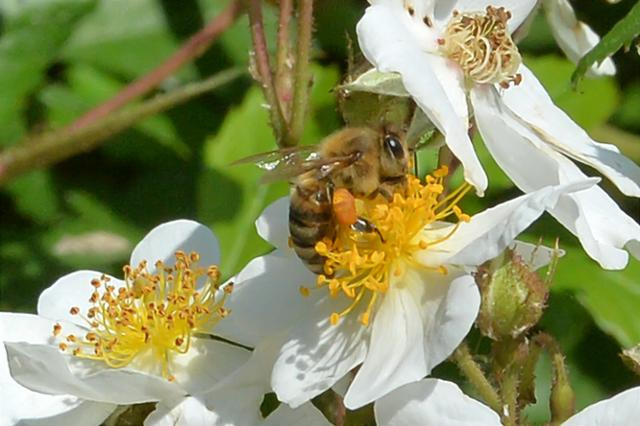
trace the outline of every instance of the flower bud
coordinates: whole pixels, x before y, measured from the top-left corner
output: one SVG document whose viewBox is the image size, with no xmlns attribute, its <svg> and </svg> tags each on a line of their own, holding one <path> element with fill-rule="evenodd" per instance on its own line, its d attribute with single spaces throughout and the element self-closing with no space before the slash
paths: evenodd
<svg viewBox="0 0 640 426">
<path fill-rule="evenodd" d="M 482 333 L 494 340 L 498 341 L 507 338 L 516 338 L 528 330 L 538 322 L 543 312 L 549 291 L 548 281 L 544 280 L 535 272 L 530 264 L 526 262 L 513 250 L 507 249 L 503 254 L 479 267 L 476 276 L 476 281 L 479 285 L 482 297 L 482 302 L 477 323 Z"/>
</svg>

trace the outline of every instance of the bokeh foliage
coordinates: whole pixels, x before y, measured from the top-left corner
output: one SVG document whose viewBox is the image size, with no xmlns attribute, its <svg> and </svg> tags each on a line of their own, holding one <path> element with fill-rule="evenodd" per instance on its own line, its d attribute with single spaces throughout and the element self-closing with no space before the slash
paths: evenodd
<svg viewBox="0 0 640 426">
<path fill-rule="evenodd" d="M 60 276 L 76 269 L 94 269 L 118 275 L 133 246 L 152 226 L 176 218 L 193 218 L 213 227 L 223 246 L 222 270 L 227 277 L 236 273 L 249 259 L 270 249 L 254 231 L 253 222 L 264 206 L 288 192 L 285 184 L 258 185 L 260 171 L 249 166 L 229 166 L 235 159 L 275 148 L 261 94 L 247 75 L 229 85 L 169 111 L 144 120 L 92 152 L 76 156 L 53 167 L 24 174 L 0 189 L 0 310 L 34 311 L 38 293 Z M 27 135 L 60 128 L 91 107 L 108 98 L 137 77 L 154 68 L 226 5 L 222 0 L 4 0 L 0 2 L 0 148 L 14 145 Z M 548 310 L 540 325 L 556 337 L 566 352 L 580 407 L 637 382 L 618 357 L 619 349 L 640 342 L 640 262 L 633 260 L 625 271 L 605 272 L 585 256 L 574 238 L 547 215 L 530 229 L 523 239 L 551 244 L 557 236 L 568 255 L 560 262 Z M 523 46 L 526 63 L 536 72 L 558 104 L 598 139 L 615 145 L 640 164 L 640 61 L 633 52 L 614 56 L 620 71 L 618 77 L 582 81 L 577 92 L 570 87 L 574 67 L 558 51 L 542 16 L 537 17 Z M 354 25 L 366 4 L 364 0 L 319 0 L 316 15 L 314 86 L 303 142 L 312 144 L 341 126 L 332 89 L 346 69 L 348 39 L 355 40 Z M 241 18 L 203 56 L 162 83 L 161 92 L 234 66 L 248 67 L 250 40 L 246 18 Z M 519 194 L 479 144 L 482 161 L 490 175 L 490 188 L 484 200 L 467 199 L 467 210 L 476 211 Z M 608 5 L 604 2 L 575 2 L 580 16 L 602 33 L 609 29 L 603 16 L 621 17 L 634 1 Z M 628 213 L 640 221 L 640 204 L 637 199 L 625 199 L 607 181 L 603 184 Z M 268 40 L 275 40 L 275 9 L 265 8 Z M 548 386 L 548 361 L 541 361 L 540 397 Z M 436 151 L 421 152 L 423 170 L 435 163 Z M 545 418 L 546 406 L 535 406 L 529 413 L 533 421 Z"/>
</svg>

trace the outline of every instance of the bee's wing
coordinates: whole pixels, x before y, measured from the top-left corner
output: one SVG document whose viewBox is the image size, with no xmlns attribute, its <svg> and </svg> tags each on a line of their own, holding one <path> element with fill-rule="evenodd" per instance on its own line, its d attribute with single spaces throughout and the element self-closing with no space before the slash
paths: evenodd
<svg viewBox="0 0 640 426">
<path fill-rule="evenodd" d="M 351 164 L 357 159 L 354 155 L 350 155 L 341 157 L 323 158 L 319 157 L 317 153 L 318 145 L 308 145 L 281 149 L 254 155 L 235 161 L 232 165 L 252 163 L 267 171 L 261 179 L 261 183 L 266 183 L 281 180 L 289 180 L 306 172 L 313 170 L 318 170 L 318 179 L 324 178 L 337 168 L 347 166 Z"/>
</svg>

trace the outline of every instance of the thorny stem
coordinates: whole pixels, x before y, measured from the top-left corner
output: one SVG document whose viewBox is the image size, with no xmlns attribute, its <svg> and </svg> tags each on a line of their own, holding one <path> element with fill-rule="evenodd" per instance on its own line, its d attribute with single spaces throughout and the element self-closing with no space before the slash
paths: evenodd
<svg viewBox="0 0 640 426">
<path fill-rule="evenodd" d="M 131 126 L 144 118 L 169 108 L 225 84 L 241 75 L 243 70 L 237 69 L 231 69 L 219 73 L 203 81 L 186 85 L 169 93 L 157 96 L 141 104 L 122 111 L 117 111 L 96 121 L 91 122 L 83 127 L 72 131 L 65 129 L 48 133 L 36 138 L 25 141 L 0 153 L 0 185 L 14 177 L 37 168 L 42 168 L 63 160 L 81 152 L 89 151 L 104 142 L 109 137 Z"/>
<path fill-rule="evenodd" d="M 284 143 L 286 128 L 286 124 L 275 88 L 264 31 L 262 11 L 262 0 L 248 0 L 248 14 L 253 45 L 255 64 L 258 78 L 261 85 L 267 102 L 269 106 L 270 119 L 278 145 L 282 147 L 287 145 Z"/>
<path fill-rule="evenodd" d="M 289 56 L 290 42 L 289 38 L 290 32 L 289 28 L 293 6 L 293 0 L 280 0 L 279 20 L 277 40 L 276 63 L 276 88 L 279 99 L 283 102 L 283 108 L 286 103 L 290 101 L 291 94 L 290 79 L 290 60 Z"/>
<path fill-rule="evenodd" d="M 293 146 L 299 142 L 303 131 L 311 79 L 310 59 L 311 49 L 311 39 L 313 27 L 313 0 L 299 0 L 298 26 L 297 29 L 297 44 L 294 75 L 295 75 L 294 92 L 289 136 L 287 141 L 288 145 Z"/>
<path fill-rule="evenodd" d="M 78 130 L 106 116 L 136 98 L 147 93 L 184 65 L 201 55 L 213 42 L 221 34 L 234 23 L 241 11 L 241 2 L 236 0 L 231 2 L 227 8 L 187 41 L 180 49 L 159 66 L 130 84 L 110 99 L 87 112 L 67 127 L 69 131 Z"/>
<path fill-rule="evenodd" d="M 518 417 L 517 403 L 518 395 L 518 383 L 519 385 L 518 377 L 517 366 L 511 365 L 508 369 L 506 374 L 500 384 L 502 398 L 505 406 L 501 415 L 502 422 L 504 426 L 513 426 L 517 425 Z"/>
<path fill-rule="evenodd" d="M 492 409 L 498 413 L 502 413 L 502 402 L 500 397 L 495 389 L 489 381 L 479 365 L 475 361 L 469 351 L 467 344 L 463 342 L 453 354 L 453 358 L 461 371 L 478 392 L 483 399 Z"/>
<path fill-rule="evenodd" d="M 540 333 L 534 337 L 534 342 L 547 349 L 551 357 L 553 369 L 553 378 L 550 399 L 550 405 L 552 417 L 549 425 L 559 425 L 575 413 L 575 395 L 571 387 L 568 374 L 564 360 L 564 357 L 557 343 L 553 337 L 545 333 Z"/>
</svg>

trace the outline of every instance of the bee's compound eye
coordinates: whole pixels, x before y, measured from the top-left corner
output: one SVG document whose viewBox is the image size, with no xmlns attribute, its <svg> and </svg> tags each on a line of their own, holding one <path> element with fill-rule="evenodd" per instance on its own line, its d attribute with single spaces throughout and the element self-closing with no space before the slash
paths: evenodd
<svg viewBox="0 0 640 426">
<path fill-rule="evenodd" d="M 386 134 L 384 137 L 384 144 L 385 148 L 392 157 L 396 159 L 400 159 L 404 158 L 404 150 L 401 143 L 398 138 L 398 137 L 392 134 Z"/>
</svg>

